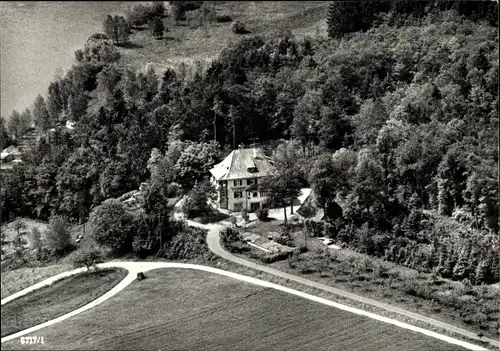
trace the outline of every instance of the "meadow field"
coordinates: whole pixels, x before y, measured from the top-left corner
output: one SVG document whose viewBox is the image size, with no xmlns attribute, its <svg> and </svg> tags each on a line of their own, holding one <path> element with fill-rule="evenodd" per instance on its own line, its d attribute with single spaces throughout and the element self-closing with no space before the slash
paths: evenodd
<svg viewBox="0 0 500 351">
<path fill-rule="evenodd" d="M 48 286 L 35 291 L 12 301 L 2 306 L 1 311 L 1 333 L 2 337 L 53 319 L 70 312 L 96 299 L 111 289 L 125 277 L 126 273 L 124 269 L 106 269 L 106 270 L 87 272 L 59 280 Z"/>
<path fill-rule="evenodd" d="M 171 15 L 163 19 L 164 24 L 168 31 L 164 39 L 156 40 L 148 29 L 134 30 L 130 38 L 130 45 L 120 48 L 122 63 L 142 70 L 147 64 L 153 65 L 158 73 L 170 67 L 176 67 L 180 62 L 191 63 L 195 61 L 207 62 L 218 55 L 228 44 L 236 41 L 246 36 L 260 35 L 265 36 L 288 31 L 299 37 L 308 36 L 326 35 L 326 24 L 325 20 L 329 2 L 325 1 L 304 2 L 286 1 L 281 2 L 231 1 L 216 2 L 216 15 L 229 15 L 234 21 L 238 20 L 244 24 L 249 33 L 245 35 L 235 34 L 230 30 L 231 22 L 222 23 L 214 22 L 200 22 L 195 10 L 188 14 L 189 21 L 181 22 L 177 25 Z"/>
<path fill-rule="evenodd" d="M 212 274 L 187 270 L 158 270 L 147 273 L 147 278 L 142 281 L 136 281 L 117 295 L 91 310 L 76 316 L 64 322 L 42 329 L 37 333 L 44 336 L 44 344 L 26 346 L 15 340 L 2 344 L 2 349 L 107 349 L 136 350 L 154 349 L 169 350 L 228 350 L 228 345 L 235 350 L 342 350 L 457 350 L 461 348 L 428 337 L 343 311 L 332 308 L 284 293 Z"/>
<path fill-rule="evenodd" d="M 63 272 L 71 269 L 71 265 L 57 264 L 44 267 L 26 267 L 2 272 L 1 277 L 1 298 L 3 299 L 32 285 Z"/>
</svg>

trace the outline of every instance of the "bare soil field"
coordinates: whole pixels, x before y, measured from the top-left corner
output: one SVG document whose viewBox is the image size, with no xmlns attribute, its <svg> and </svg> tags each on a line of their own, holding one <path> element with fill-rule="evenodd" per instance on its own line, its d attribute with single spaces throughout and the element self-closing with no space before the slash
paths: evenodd
<svg viewBox="0 0 500 351">
<path fill-rule="evenodd" d="M 457 350 L 461 348 L 422 335 L 306 300 L 284 293 L 204 272 L 183 270 L 156 270 L 148 273 L 145 281 L 136 281 L 117 295 L 94 309 L 76 316 L 62 323 L 40 330 L 38 334 L 44 336 L 44 344 L 32 345 L 21 345 L 19 339 L 2 344 L 2 349 L 70 349 L 173 350 L 264 350 Z"/>
</svg>

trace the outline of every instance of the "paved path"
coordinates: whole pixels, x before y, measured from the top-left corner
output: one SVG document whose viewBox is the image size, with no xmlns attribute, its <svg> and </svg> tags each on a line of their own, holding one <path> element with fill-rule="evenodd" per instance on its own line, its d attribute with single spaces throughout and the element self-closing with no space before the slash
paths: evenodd
<svg viewBox="0 0 500 351">
<path fill-rule="evenodd" d="M 225 259 L 244 266 L 296 282 L 341 296 L 349 299 L 380 308 L 426 323 L 457 334 L 465 336 L 474 340 L 482 341 L 486 341 L 498 348 L 500 344 L 498 341 L 487 338 L 480 338 L 477 334 L 441 321 L 418 314 L 368 298 L 363 297 L 340 289 L 329 286 L 294 275 L 286 273 L 270 267 L 252 262 L 233 255 L 225 250 L 221 245 L 219 239 L 219 233 L 224 226 L 220 224 L 214 224 L 204 225 L 191 221 L 187 221 L 190 226 L 200 227 L 208 229 L 207 241 L 209 249 L 217 255 Z"/>
<path fill-rule="evenodd" d="M 84 312 L 94 307 L 107 300 L 128 286 L 136 277 L 136 273 L 162 268 L 173 268 L 194 269 L 217 274 L 257 285 L 264 287 L 271 288 L 291 294 L 313 301 L 390 324 L 435 338 L 471 350 L 487 350 L 476 345 L 433 332 L 422 328 L 417 327 L 386 317 L 381 316 L 362 310 L 344 305 L 319 297 L 305 293 L 289 288 L 265 281 L 212 267 L 190 264 L 163 262 L 110 262 L 97 265 L 101 268 L 120 267 L 128 270 L 129 272 L 125 279 L 112 289 L 97 299 L 86 305 L 78 309 L 57 318 L 2 338 L 1 341 L 3 343 L 65 320 L 73 316 Z M 46 285 L 50 284 L 56 280 L 65 277 L 82 272 L 84 269 L 77 269 L 72 271 L 63 273 L 43 281 L 1 301 L 2 305 L 7 302 L 24 295 Z"/>
</svg>

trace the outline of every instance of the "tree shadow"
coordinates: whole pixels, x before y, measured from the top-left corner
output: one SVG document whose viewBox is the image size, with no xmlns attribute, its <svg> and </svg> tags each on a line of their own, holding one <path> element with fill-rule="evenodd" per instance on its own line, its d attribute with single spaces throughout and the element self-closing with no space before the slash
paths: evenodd
<svg viewBox="0 0 500 351">
<path fill-rule="evenodd" d="M 253 33 L 249 30 L 245 29 L 241 30 L 239 30 L 234 34 L 243 35 L 249 34 Z"/>
<path fill-rule="evenodd" d="M 141 25 L 139 26 L 140 25 L 131 27 L 132 30 L 139 31 L 143 31 L 148 29 L 148 26 L 146 25 Z"/>
<path fill-rule="evenodd" d="M 122 43 L 118 46 L 120 47 L 130 49 L 143 48 L 143 45 L 131 42 L 126 42 L 128 43 Z"/>
</svg>

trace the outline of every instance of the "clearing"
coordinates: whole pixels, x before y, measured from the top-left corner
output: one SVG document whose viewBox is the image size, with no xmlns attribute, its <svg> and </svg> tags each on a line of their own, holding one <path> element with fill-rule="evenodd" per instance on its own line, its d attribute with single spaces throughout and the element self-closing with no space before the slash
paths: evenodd
<svg viewBox="0 0 500 351">
<path fill-rule="evenodd" d="M 146 64 L 150 63 L 154 66 L 158 73 L 170 67 L 175 67 L 182 61 L 189 64 L 197 60 L 203 62 L 209 61 L 216 56 L 230 43 L 238 40 L 246 36 L 261 35 L 265 36 L 280 31 L 290 31 L 298 37 L 324 35 L 326 31 L 325 19 L 327 15 L 328 1 L 301 2 L 289 1 L 270 1 L 266 2 L 246 1 L 219 1 L 215 3 L 217 15 L 229 15 L 232 19 L 242 22 L 250 33 L 245 35 L 234 34 L 231 30 L 231 22 L 221 23 L 207 23 L 200 25 L 196 10 L 188 12 L 189 21 L 181 22 L 177 26 L 172 16 L 163 19 L 164 25 L 169 30 L 165 38 L 161 40 L 156 40 L 148 29 L 134 30 L 130 38 L 130 44 L 120 50 L 122 54 L 121 62 L 125 65 L 129 64 L 138 69 L 143 69 Z"/>
<path fill-rule="evenodd" d="M 48 223 L 40 220 L 36 220 L 28 218 L 23 218 L 19 217 L 14 220 L 4 224 L 1 227 L 1 232 L 5 237 L 5 241 L 1 248 L 5 250 L 6 254 L 11 251 L 10 244 L 18 235 L 24 238 L 27 242 L 28 246 L 30 245 L 28 233 L 30 233 L 33 228 L 36 228 L 42 233 L 48 229 Z"/>
<path fill-rule="evenodd" d="M 111 289 L 123 279 L 126 275 L 125 269 L 107 269 L 94 272 L 80 274 L 57 281 L 48 287 L 42 288 L 12 301 L 2 306 L 1 311 L 1 337 L 9 335 L 21 330 L 26 329 L 70 312 L 88 303 L 102 295 Z"/>
<path fill-rule="evenodd" d="M 21 345 L 18 339 L 1 344 L 3 349 L 62 349 L 68 347 L 80 349 L 185 349 L 226 350 L 229 344 L 234 350 L 329 350 L 334 349 L 379 350 L 459 350 L 458 346 L 450 344 L 406 330 L 271 289 L 257 286 L 214 274 L 192 270 L 172 269 L 161 269 L 147 273 L 147 280 L 135 281 L 123 291 L 90 311 L 77 315 L 66 321 L 43 329 L 44 344 L 34 345 Z"/>
</svg>

